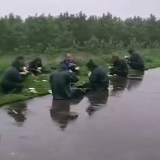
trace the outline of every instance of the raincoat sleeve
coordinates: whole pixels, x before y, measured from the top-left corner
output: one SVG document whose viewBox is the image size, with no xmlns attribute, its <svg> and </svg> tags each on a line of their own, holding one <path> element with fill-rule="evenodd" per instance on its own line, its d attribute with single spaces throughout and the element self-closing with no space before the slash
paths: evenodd
<svg viewBox="0 0 160 160">
<path fill-rule="evenodd" d="M 29 63 L 28 67 L 29 71 L 36 71 L 37 69 L 36 65 L 33 61 Z"/>
<path fill-rule="evenodd" d="M 124 63 L 121 61 L 118 66 L 115 66 L 115 71 L 123 71 L 124 69 Z"/>
<path fill-rule="evenodd" d="M 71 83 L 75 83 L 79 81 L 79 80 L 78 76 L 74 73 L 69 73 L 69 80 Z"/>
<path fill-rule="evenodd" d="M 96 82 L 97 81 L 98 73 L 96 72 L 92 72 L 90 78 L 89 76 L 89 81 L 92 82 Z"/>
<path fill-rule="evenodd" d="M 24 82 L 24 80 L 18 71 L 12 71 L 12 73 L 10 75 L 11 79 L 15 82 L 20 83 Z"/>
<path fill-rule="evenodd" d="M 130 62 L 135 61 L 137 60 L 137 54 L 135 53 L 133 53 L 130 57 L 128 61 L 132 61 Z"/>
<path fill-rule="evenodd" d="M 49 77 L 49 83 L 51 83 L 52 79 L 52 73 Z"/>
</svg>

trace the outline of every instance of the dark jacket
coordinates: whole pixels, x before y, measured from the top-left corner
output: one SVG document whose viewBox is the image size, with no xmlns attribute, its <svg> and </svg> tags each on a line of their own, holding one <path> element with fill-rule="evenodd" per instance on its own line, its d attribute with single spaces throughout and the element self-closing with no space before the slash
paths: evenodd
<svg viewBox="0 0 160 160">
<path fill-rule="evenodd" d="M 116 75 L 126 77 L 128 74 L 128 66 L 125 60 L 121 59 L 119 59 L 115 61 L 113 65 L 114 69 L 113 73 L 114 71 L 114 74 L 118 74 Z"/>
<path fill-rule="evenodd" d="M 131 52 L 131 55 L 128 61 L 129 61 L 129 65 L 130 63 L 132 67 L 132 63 L 135 67 L 137 64 L 137 69 L 142 70 L 140 71 L 144 71 L 145 69 L 145 67 L 144 62 L 141 56 L 137 53 L 133 52 L 132 54 Z"/>
<path fill-rule="evenodd" d="M 20 73 L 20 71 L 22 71 L 23 64 L 20 62 L 22 61 L 16 60 L 12 63 L 12 66 L 6 70 L 6 73 L 5 71 L 4 75 L 2 79 L 2 82 L 0 83 L 22 83 L 24 81 Z"/>
<path fill-rule="evenodd" d="M 102 67 L 98 66 L 95 64 L 94 63 L 91 59 L 87 64 L 88 69 L 91 71 L 91 76 L 89 78 L 90 84 L 92 89 L 95 90 L 104 89 L 108 89 L 109 84 L 109 80 L 106 70 Z"/>
<path fill-rule="evenodd" d="M 71 60 L 73 61 L 69 61 L 65 59 L 65 60 L 60 63 L 62 64 L 66 67 L 65 68 L 69 70 L 69 68 L 71 64 L 75 64 L 76 65 L 75 61 Z"/>
<path fill-rule="evenodd" d="M 65 65 L 63 69 L 62 67 L 61 70 L 54 73 L 50 76 L 50 83 L 53 95 L 53 98 L 57 100 L 67 99 L 71 99 L 72 97 L 71 90 L 70 85 L 71 87 L 71 83 L 75 83 L 78 82 L 79 79 L 78 78 L 76 75 L 77 74 L 71 73 L 67 70 L 65 70 Z"/>
</svg>

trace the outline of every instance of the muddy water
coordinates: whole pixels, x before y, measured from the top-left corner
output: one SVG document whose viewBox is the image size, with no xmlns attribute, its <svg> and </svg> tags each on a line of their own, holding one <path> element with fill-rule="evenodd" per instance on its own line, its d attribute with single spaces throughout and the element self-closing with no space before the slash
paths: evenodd
<svg viewBox="0 0 160 160">
<path fill-rule="evenodd" d="M 52 97 L 48 96 L 41 98 L 37 98 L 27 102 L 8 106 L 0 109 L 0 160 L 159 160 L 160 158 L 160 84 L 160 69 L 147 71 L 143 81 L 134 80 L 113 82 L 109 94 L 105 92 L 90 93 L 84 99 L 71 102 L 66 101 L 60 102 L 54 102 L 52 108 Z"/>
</svg>

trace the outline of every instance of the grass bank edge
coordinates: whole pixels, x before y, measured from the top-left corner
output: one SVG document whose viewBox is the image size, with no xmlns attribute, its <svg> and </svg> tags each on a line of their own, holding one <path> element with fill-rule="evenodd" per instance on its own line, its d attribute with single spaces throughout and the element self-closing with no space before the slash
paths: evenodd
<svg viewBox="0 0 160 160">
<path fill-rule="evenodd" d="M 38 84 L 33 81 L 36 80 L 32 78 L 28 80 L 27 81 L 26 87 L 31 87 L 36 88 L 37 91 L 38 89 L 38 93 L 34 94 L 26 94 L 8 95 L 0 95 L 0 107 L 1 107 L 8 104 L 17 102 L 31 99 L 37 97 L 44 96 L 49 94 L 48 92 L 49 88 L 50 90 L 49 83 L 40 83 Z M 145 58 L 145 62 L 146 66 L 147 69 L 151 69 L 155 68 L 160 67 L 160 50 L 155 50 L 153 49 L 144 54 Z M 102 61 L 102 58 L 103 60 L 105 56 L 107 60 L 112 55 L 104 55 L 103 53 L 102 57 L 97 55 L 91 55 L 95 58 L 92 58 L 101 65 L 107 68 L 107 64 L 106 66 L 108 60 Z M 83 72 L 86 70 L 84 66 L 84 62 L 83 59 L 80 58 L 85 57 L 87 56 L 78 55 L 77 59 L 80 60 L 80 66 L 82 66 L 82 70 Z M 86 80 L 87 72 L 86 74 L 85 72 L 80 81 L 82 81 L 81 82 Z M 124 52 L 122 50 L 120 53 L 121 56 L 119 57 L 122 57 Z M 56 62 L 57 65 L 60 62 Z M 76 58 L 76 55 L 75 56 Z M 38 78 L 39 80 L 39 77 Z M 41 81 L 41 78 L 40 79 Z"/>
</svg>

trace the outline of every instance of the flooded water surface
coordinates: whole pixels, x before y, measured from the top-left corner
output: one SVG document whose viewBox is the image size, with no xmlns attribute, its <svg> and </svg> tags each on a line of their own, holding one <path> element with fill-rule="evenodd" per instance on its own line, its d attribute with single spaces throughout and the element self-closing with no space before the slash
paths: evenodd
<svg viewBox="0 0 160 160">
<path fill-rule="evenodd" d="M 145 75 L 143 81 L 137 80 L 119 80 L 112 82 L 109 92 L 98 92 L 88 93 L 85 98 L 69 102 L 71 101 L 54 101 L 52 104 L 52 97 L 48 96 L 40 98 L 36 98 L 30 101 L 7 106 L 0 109 L 0 160 L 159 160 L 160 158 L 160 84 L 160 69 L 156 69 L 154 70 L 149 70 Z"/>
</svg>

